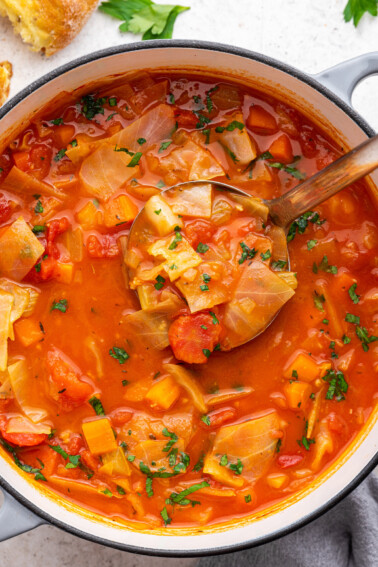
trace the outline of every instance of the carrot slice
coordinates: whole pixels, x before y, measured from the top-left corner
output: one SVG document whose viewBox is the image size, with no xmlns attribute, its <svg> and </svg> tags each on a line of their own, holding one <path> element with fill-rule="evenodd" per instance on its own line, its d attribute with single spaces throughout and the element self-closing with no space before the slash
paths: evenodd
<svg viewBox="0 0 378 567">
<path fill-rule="evenodd" d="M 273 142 L 269 148 L 269 152 L 273 155 L 274 159 L 284 163 L 292 163 L 294 158 L 291 144 L 290 140 L 286 134 L 283 134 L 273 141 Z"/>
<path fill-rule="evenodd" d="M 248 127 L 254 132 L 261 134 L 271 134 L 277 131 L 277 124 L 275 118 L 267 111 L 263 107 L 258 105 L 253 105 L 250 109 L 249 115 L 246 122 Z"/>
<path fill-rule="evenodd" d="M 176 358 L 189 363 L 205 363 L 219 340 L 221 329 L 220 324 L 214 324 L 211 315 L 204 313 L 199 313 L 180 317 L 174 321 L 170 327 L 168 335 L 169 341 Z"/>
</svg>

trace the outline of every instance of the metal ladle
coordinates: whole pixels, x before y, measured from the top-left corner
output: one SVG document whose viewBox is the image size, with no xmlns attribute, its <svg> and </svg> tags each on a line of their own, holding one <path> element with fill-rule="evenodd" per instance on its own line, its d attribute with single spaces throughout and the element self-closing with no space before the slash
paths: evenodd
<svg viewBox="0 0 378 567">
<path fill-rule="evenodd" d="M 292 222 L 306 212 L 311 210 L 346 187 L 368 174 L 378 167 L 378 134 L 372 138 L 364 142 L 317 173 L 296 186 L 285 194 L 275 199 L 261 201 L 268 207 L 270 218 L 274 224 L 286 230 Z M 177 188 L 181 193 L 186 186 L 191 187 L 196 184 L 210 184 L 222 190 L 248 197 L 252 197 L 248 193 L 225 183 L 209 180 L 197 180 L 178 184 L 161 192 L 162 196 L 167 190 L 171 192 Z M 142 233 L 144 216 L 139 213 L 130 229 L 129 246 L 133 243 L 133 235 Z M 268 327 L 278 314 L 279 309 L 271 318 L 262 330 L 247 340 L 232 346 L 238 346 L 256 337 Z M 133 276 L 129 268 L 129 275 Z"/>
</svg>

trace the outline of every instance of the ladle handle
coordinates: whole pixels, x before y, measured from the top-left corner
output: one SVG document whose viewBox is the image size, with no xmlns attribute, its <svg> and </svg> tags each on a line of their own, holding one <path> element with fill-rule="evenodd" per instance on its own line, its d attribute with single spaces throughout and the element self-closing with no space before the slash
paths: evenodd
<svg viewBox="0 0 378 567">
<path fill-rule="evenodd" d="M 284 228 L 305 212 L 309 211 L 347 186 L 358 180 L 378 167 L 378 134 L 337 160 L 306 181 L 303 182 L 284 195 L 268 202 L 271 217 L 276 224 Z"/>
</svg>

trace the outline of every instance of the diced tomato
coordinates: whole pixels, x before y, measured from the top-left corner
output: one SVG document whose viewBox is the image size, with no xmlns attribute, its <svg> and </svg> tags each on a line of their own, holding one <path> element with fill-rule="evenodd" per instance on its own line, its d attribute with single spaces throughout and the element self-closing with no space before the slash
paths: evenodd
<svg viewBox="0 0 378 567">
<path fill-rule="evenodd" d="M 79 434 L 73 433 L 70 436 L 67 446 L 67 452 L 73 455 L 78 454 L 81 448 L 82 449 L 85 445 L 85 444 L 82 437 Z"/>
<path fill-rule="evenodd" d="M 122 426 L 130 420 L 133 415 L 133 411 L 131 409 L 127 408 L 119 407 L 111 412 L 109 416 L 113 425 L 117 427 L 121 427 Z"/>
<path fill-rule="evenodd" d="M 277 123 L 273 115 L 271 114 L 260 105 L 253 105 L 250 109 L 249 115 L 247 119 L 247 126 L 254 132 L 265 135 L 272 134 L 277 131 Z"/>
<path fill-rule="evenodd" d="M 39 179 L 42 179 L 48 175 L 50 169 L 52 157 L 52 149 L 44 145 L 34 145 L 30 152 L 30 174 Z"/>
<path fill-rule="evenodd" d="M 271 153 L 275 160 L 285 163 L 292 163 L 294 158 L 293 153 L 292 146 L 289 138 L 286 134 L 282 134 L 276 139 L 272 143 L 269 148 L 269 152 Z"/>
<path fill-rule="evenodd" d="M 94 235 L 90 235 L 88 238 L 86 243 L 88 254 L 91 258 L 113 258 L 119 256 L 119 249 L 116 240 L 113 236 L 109 235 L 102 235 L 100 242 L 99 238 Z"/>
<path fill-rule="evenodd" d="M 283 454 L 278 456 L 276 461 L 279 467 L 284 469 L 289 468 L 295 466 L 300 463 L 303 459 L 303 454 L 297 454 Z"/>
<path fill-rule="evenodd" d="M 17 168 L 23 171 L 27 171 L 29 170 L 31 166 L 30 157 L 30 153 L 27 151 L 21 151 L 19 152 L 15 152 L 13 153 L 13 157 L 15 164 Z"/>
<path fill-rule="evenodd" d="M 185 228 L 186 232 L 186 236 L 192 246 L 196 248 L 200 242 L 205 243 L 210 241 L 217 228 L 215 225 L 208 221 L 202 219 L 198 219 L 194 221 L 187 224 Z"/>
<path fill-rule="evenodd" d="M 336 414 L 332 412 L 333 413 L 329 414 L 327 418 L 329 429 L 339 435 L 340 435 L 346 432 L 347 426 L 346 422 L 339 416 Z"/>
<path fill-rule="evenodd" d="M 56 259 L 46 254 L 36 263 L 36 264 L 28 274 L 27 273 L 26 279 L 31 282 L 36 283 L 40 283 L 54 278 L 57 261 Z"/>
<path fill-rule="evenodd" d="M 196 115 L 191 111 L 183 109 L 176 109 L 174 115 L 178 125 L 178 127 L 183 128 L 191 129 L 195 127 L 198 122 L 198 119 Z"/>
<path fill-rule="evenodd" d="M 2 436 L 4 440 L 14 445 L 22 447 L 38 445 L 42 443 L 46 440 L 48 436 L 47 434 L 27 433 L 7 433 L 7 420 L 4 416 L 0 416 L 0 431 Z"/>
<path fill-rule="evenodd" d="M 48 352 L 47 358 L 47 367 L 49 371 L 49 378 L 50 394 L 53 399 L 59 403 L 63 410 L 68 411 L 83 404 L 89 398 L 93 391 L 92 387 L 87 383 L 78 378 L 71 366 L 61 358 L 58 350 Z"/>
<path fill-rule="evenodd" d="M 221 328 L 220 324 L 214 324 L 211 316 L 206 313 L 198 313 L 185 316 L 181 316 L 172 323 L 169 329 L 169 341 L 175 357 L 188 363 L 203 363 L 207 362 L 209 356 L 218 342 L 221 332 Z"/>
<path fill-rule="evenodd" d="M 6 222 L 9 218 L 11 215 L 11 207 L 9 201 L 2 195 L 0 195 L 0 224 Z"/>
<path fill-rule="evenodd" d="M 307 125 L 303 125 L 299 135 L 299 139 L 303 155 L 305 157 L 310 159 L 316 157 L 318 153 L 318 149 L 316 139 L 316 134 L 313 127 Z"/>
<path fill-rule="evenodd" d="M 36 468 L 40 468 L 42 464 L 38 461 L 40 461 L 44 464 L 43 471 L 43 475 L 47 478 L 52 475 L 55 471 L 59 462 L 63 463 L 62 457 L 55 451 L 50 448 L 47 444 L 46 444 L 35 450 L 30 450 L 26 453 L 23 454 L 23 460 L 28 464 Z"/>
<path fill-rule="evenodd" d="M 88 449 L 84 449 L 80 451 L 81 462 L 82 460 L 83 464 L 90 468 L 91 470 L 96 471 L 100 463 L 99 459 L 93 455 L 92 454 Z"/>
<path fill-rule="evenodd" d="M 229 407 L 225 408 L 218 409 L 208 413 L 205 419 L 211 423 L 206 423 L 205 421 L 201 420 L 200 424 L 203 429 L 216 428 L 220 427 L 223 424 L 232 420 L 236 417 L 237 411 L 234 407 Z"/>
<path fill-rule="evenodd" d="M 62 234 L 69 229 L 71 225 L 67 218 L 63 216 L 63 218 L 53 220 L 47 224 L 48 231 L 47 232 L 47 238 L 48 242 L 53 242 L 58 235 Z"/>
</svg>

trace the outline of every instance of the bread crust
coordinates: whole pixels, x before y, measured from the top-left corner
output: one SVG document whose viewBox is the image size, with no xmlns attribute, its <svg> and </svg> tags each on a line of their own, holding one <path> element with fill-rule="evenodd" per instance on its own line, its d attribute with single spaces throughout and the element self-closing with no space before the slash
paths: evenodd
<svg viewBox="0 0 378 567">
<path fill-rule="evenodd" d="M 2 61 L 4 62 L 0 62 L 0 106 L 2 106 L 8 97 L 9 93 L 10 85 L 10 80 L 12 76 L 12 67 L 11 63 L 7 61 Z"/>
<path fill-rule="evenodd" d="M 79 32 L 98 3 L 98 0 L 0 0 L 0 15 L 8 17 L 13 25 L 15 33 L 20 34 L 25 43 L 29 43 L 34 51 L 42 51 L 48 56 L 68 45 Z"/>
</svg>

